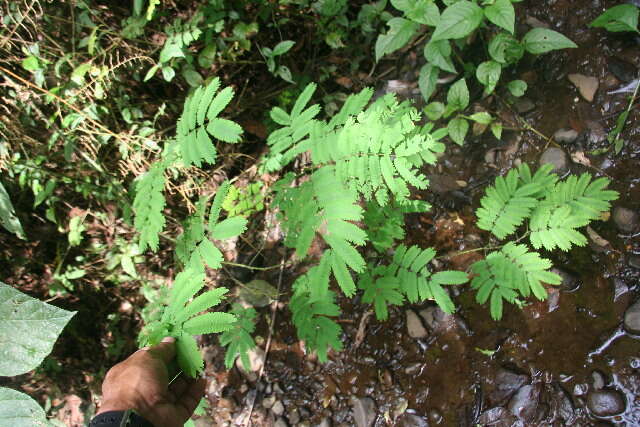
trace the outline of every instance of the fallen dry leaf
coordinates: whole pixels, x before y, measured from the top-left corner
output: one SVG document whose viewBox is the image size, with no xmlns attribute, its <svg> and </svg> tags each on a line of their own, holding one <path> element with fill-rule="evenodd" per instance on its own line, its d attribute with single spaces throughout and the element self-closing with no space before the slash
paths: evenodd
<svg viewBox="0 0 640 427">
<path fill-rule="evenodd" d="M 590 161 L 585 155 L 583 151 L 578 151 L 576 152 L 571 154 L 571 157 L 574 162 L 577 163 L 590 167 L 591 166 L 591 162 Z"/>
</svg>

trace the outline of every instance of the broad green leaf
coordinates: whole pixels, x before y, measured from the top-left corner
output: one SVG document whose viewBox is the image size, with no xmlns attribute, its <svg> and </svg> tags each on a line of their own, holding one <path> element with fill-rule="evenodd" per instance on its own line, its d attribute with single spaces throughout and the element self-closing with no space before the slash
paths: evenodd
<svg viewBox="0 0 640 427">
<path fill-rule="evenodd" d="M 433 41 L 449 39 L 457 39 L 465 37 L 475 30 L 481 24 L 483 17 L 483 10 L 476 4 L 466 0 L 462 0 L 448 7 L 442 14 L 431 39 Z"/>
<path fill-rule="evenodd" d="M 453 141 L 459 145 L 463 145 L 464 143 L 465 137 L 469 128 L 469 123 L 464 118 L 458 117 L 449 121 L 447 127 L 449 135 Z"/>
<path fill-rule="evenodd" d="M 492 61 L 485 61 L 479 65 L 476 71 L 476 76 L 479 82 L 485 86 L 484 94 L 485 96 L 493 92 L 500 78 L 502 67 L 498 62 L 490 60 Z"/>
<path fill-rule="evenodd" d="M 279 42 L 273 49 L 273 56 L 278 56 L 283 54 L 289 51 L 295 44 L 295 42 L 291 40 L 284 40 L 286 41 Z"/>
<path fill-rule="evenodd" d="M 518 97 L 523 96 L 527 89 L 527 83 L 522 80 L 513 80 L 507 84 L 507 89 L 509 90 L 512 95 Z"/>
<path fill-rule="evenodd" d="M 196 88 L 202 85 L 204 81 L 203 77 L 198 72 L 193 69 L 189 68 L 183 68 L 182 75 L 187 83 L 192 87 Z"/>
<path fill-rule="evenodd" d="M 433 0 L 392 0 L 391 3 L 397 9 L 403 11 L 405 16 L 411 20 L 425 25 L 434 26 L 438 24 L 440 16 L 439 9 Z"/>
<path fill-rule="evenodd" d="M 489 53 L 492 59 L 503 64 L 512 64 L 518 62 L 522 57 L 524 53 L 524 46 L 516 39 L 512 36 L 504 32 L 500 32 L 491 40 L 488 47 Z"/>
<path fill-rule="evenodd" d="M 555 50 L 570 48 L 577 48 L 576 44 L 562 34 L 552 30 L 544 28 L 534 28 L 525 35 L 522 40 L 525 50 L 533 54 L 540 54 Z"/>
<path fill-rule="evenodd" d="M 159 59 L 160 63 L 165 63 L 169 61 L 174 58 L 181 57 L 185 57 L 184 53 L 180 45 L 170 42 L 171 43 L 166 43 L 160 53 Z"/>
<path fill-rule="evenodd" d="M 145 82 L 152 78 L 161 66 L 159 65 L 161 64 L 156 64 L 149 69 L 145 75 L 144 79 L 143 77 L 143 82 Z"/>
<path fill-rule="evenodd" d="M 453 109 L 453 111 L 460 110 L 464 110 L 469 104 L 469 93 L 465 78 L 459 80 L 451 86 L 447 94 L 447 107 Z"/>
<path fill-rule="evenodd" d="M 281 78 L 285 81 L 290 83 L 295 84 L 294 80 L 293 80 L 291 71 L 290 70 L 287 66 L 281 65 L 276 69 L 275 74 L 276 75 Z"/>
<path fill-rule="evenodd" d="M 514 33 L 515 13 L 513 6 L 510 0 L 496 0 L 493 4 L 488 6 L 484 9 L 484 13 L 488 20 L 494 24 L 507 30 L 512 34 Z"/>
<path fill-rule="evenodd" d="M 475 122 L 482 124 L 487 125 L 493 120 L 493 118 L 490 113 L 484 112 L 477 112 L 468 117 Z"/>
<path fill-rule="evenodd" d="M 423 110 L 425 114 L 430 120 L 435 121 L 442 117 L 445 110 L 445 107 L 443 103 L 435 101 L 428 104 Z"/>
<path fill-rule="evenodd" d="M 13 205 L 7 192 L 0 181 L 0 224 L 8 231 L 14 234 L 22 240 L 26 239 L 23 229 L 19 220 L 16 216 Z"/>
<path fill-rule="evenodd" d="M 430 64 L 426 64 L 420 69 L 419 80 L 419 88 L 424 99 L 427 102 L 435 90 L 438 77 L 438 68 Z"/>
<path fill-rule="evenodd" d="M 21 392 L 8 388 L 0 387 L 0 425 L 15 427 L 36 427 L 41 426 L 43 427 L 51 425 L 47 420 L 45 412 L 37 402 L 27 395 Z"/>
<path fill-rule="evenodd" d="M 25 373 L 36 368 L 51 351 L 55 342 L 65 326 L 75 313 L 67 311 L 45 303 L 21 293 L 12 287 L 0 282 L 0 342 L 4 343 L 0 348 L 0 376 L 13 376 Z"/>
<path fill-rule="evenodd" d="M 425 45 L 424 51 L 424 55 L 428 62 L 438 67 L 443 70 L 453 73 L 457 72 L 451 60 L 451 48 L 449 40 L 441 40 L 439 41 L 431 42 Z"/>
<path fill-rule="evenodd" d="M 491 125 L 491 131 L 493 134 L 497 139 L 501 139 L 502 131 L 503 128 L 502 123 L 498 122 L 493 122 Z"/>
<path fill-rule="evenodd" d="M 638 33 L 638 22 L 639 8 L 631 4 L 621 4 L 608 9 L 588 25 L 591 27 L 602 27 L 609 31 L 614 32 L 634 31 Z"/>
<path fill-rule="evenodd" d="M 161 68 L 162 75 L 165 81 L 170 82 L 175 76 L 175 71 L 172 67 L 168 66 L 165 66 Z"/>
<path fill-rule="evenodd" d="M 35 71 L 40 69 L 41 68 L 37 57 L 30 55 L 22 60 L 22 64 L 21 64 L 24 69 L 28 71 Z"/>
<path fill-rule="evenodd" d="M 387 23 L 389 30 L 384 34 L 379 35 L 375 47 L 375 51 L 376 61 L 379 61 L 380 58 L 385 55 L 393 52 L 405 46 L 407 43 L 413 36 L 419 27 L 419 24 L 403 18 L 396 18 L 389 19 Z"/>
</svg>

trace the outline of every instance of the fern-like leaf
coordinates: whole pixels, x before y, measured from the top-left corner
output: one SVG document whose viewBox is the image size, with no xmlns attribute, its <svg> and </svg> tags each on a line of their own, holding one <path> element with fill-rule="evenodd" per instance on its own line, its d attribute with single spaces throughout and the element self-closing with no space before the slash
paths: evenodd
<svg viewBox="0 0 640 427">
<path fill-rule="evenodd" d="M 548 204 L 542 203 L 532 214 L 530 222 L 530 240 L 533 247 L 537 249 L 543 247 L 548 250 L 552 250 L 557 247 L 564 251 L 569 250 L 572 245 L 584 246 L 587 242 L 587 238 L 575 229 L 586 225 L 590 222 L 587 217 L 580 215 L 575 215 L 572 208 L 568 205 L 563 205 L 554 209 Z"/>
<path fill-rule="evenodd" d="M 145 251 L 147 247 L 155 251 L 158 249 L 159 241 L 158 235 L 163 230 L 165 223 L 165 219 L 163 211 L 166 202 L 164 195 L 165 178 L 164 174 L 167 164 L 163 161 L 158 161 L 152 165 L 150 169 L 144 176 L 140 178 L 136 185 L 136 195 L 134 200 L 133 207 L 135 214 L 134 226 L 140 232 L 139 243 L 140 251 Z"/>
<path fill-rule="evenodd" d="M 185 322 L 182 327 L 185 332 L 193 335 L 217 333 L 229 330 L 232 326 L 236 319 L 232 314 L 221 312 L 210 312 L 191 318 Z"/>
<path fill-rule="evenodd" d="M 363 216 L 363 220 L 366 226 L 365 230 L 368 238 L 379 253 L 392 247 L 395 240 L 401 240 L 405 237 L 404 224 L 404 215 L 409 213 L 426 212 L 431 208 L 428 203 L 418 200 L 414 200 L 402 205 L 396 201 L 383 206 L 374 201 L 367 203 Z"/>
<path fill-rule="evenodd" d="M 490 253 L 485 259 L 472 264 L 471 269 L 475 276 L 472 280 L 472 287 L 477 290 L 476 300 L 482 305 L 490 298 L 491 313 L 493 320 L 499 320 L 502 316 L 503 300 L 513 303 L 521 304 L 519 296 L 527 298 L 531 293 L 541 300 L 547 297 L 547 293 L 542 283 L 557 285 L 561 283 L 561 277 L 549 271 L 552 266 L 550 261 L 541 257 L 537 252 L 528 252 L 527 247 L 510 242 L 505 245 L 500 251 Z"/>
<path fill-rule="evenodd" d="M 486 195 L 480 200 L 481 208 L 477 209 L 476 214 L 478 218 L 477 224 L 479 228 L 489 231 L 501 239 L 515 232 L 516 228 L 523 223 L 524 219 L 528 217 L 538 201 L 534 196 L 539 193 L 542 185 L 534 180 L 519 186 L 519 172 L 513 168 L 505 178 L 501 177 L 497 178 L 494 186 L 487 188 Z"/>
<path fill-rule="evenodd" d="M 570 206 L 572 215 L 587 220 L 591 220 L 598 219 L 602 213 L 610 210 L 610 202 L 617 199 L 619 195 L 616 191 L 606 189 L 609 183 L 609 179 L 603 177 L 593 180 L 590 174 L 585 173 L 578 177 L 574 175 L 569 176 L 565 181 L 560 182 L 555 185 L 554 189 L 547 194 L 544 202 L 550 205 L 552 208 L 566 205 Z"/>
<path fill-rule="evenodd" d="M 254 308 L 244 308 L 239 304 L 234 304 L 230 313 L 235 316 L 237 320 L 231 329 L 222 333 L 219 338 L 221 345 L 226 347 L 225 360 L 225 367 L 230 370 L 236 358 L 240 357 L 244 367 L 248 370 L 250 366 L 250 361 L 247 353 L 255 347 L 255 343 L 252 336 L 255 328 L 255 318 L 257 314 Z"/>
<path fill-rule="evenodd" d="M 392 262 L 388 265 L 380 265 L 370 269 L 361 275 L 358 284 L 359 288 L 366 290 L 362 301 L 369 302 L 374 301 L 377 317 L 381 319 L 379 313 L 386 318 L 386 309 L 382 309 L 382 300 L 388 296 L 390 303 L 398 305 L 401 301 L 390 290 L 396 290 L 406 297 L 409 302 L 414 303 L 428 299 L 435 300 L 442 310 L 448 313 L 453 313 L 456 308 L 442 285 L 462 284 L 468 281 L 468 277 L 466 273 L 458 271 L 445 271 L 432 274 L 428 267 L 429 262 L 433 259 L 436 253 L 431 247 L 423 250 L 416 246 L 407 247 L 401 244 L 396 250 Z M 376 296 L 381 307 L 375 305 Z"/>
<path fill-rule="evenodd" d="M 228 104 L 233 96 L 233 89 L 228 87 L 217 93 L 220 83 L 219 78 L 214 78 L 206 87 L 199 87 L 185 102 L 182 113 L 178 121 L 176 137 L 185 165 L 194 165 L 200 167 L 203 161 L 212 164 L 216 161 L 216 149 L 212 142 L 211 137 L 227 142 L 234 143 L 239 142 L 242 129 L 239 125 L 229 120 L 216 117 Z"/>
<path fill-rule="evenodd" d="M 334 303 L 335 295 L 329 290 L 317 298 L 313 298 L 309 290 L 311 286 L 310 277 L 319 266 L 315 266 L 307 273 L 299 278 L 294 285 L 294 294 L 289 304 L 289 308 L 292 313 L 292 320 L 297 330 L 299 338 L 305 342 L 310 351 L 317 351 L 320 362 L 326 362 L 329 348 L 340 351 L 343 347 L 340 337 L 342 330 L 340 326 L 330 318 L 340 315 L 340 308 Z"/>
</svg>

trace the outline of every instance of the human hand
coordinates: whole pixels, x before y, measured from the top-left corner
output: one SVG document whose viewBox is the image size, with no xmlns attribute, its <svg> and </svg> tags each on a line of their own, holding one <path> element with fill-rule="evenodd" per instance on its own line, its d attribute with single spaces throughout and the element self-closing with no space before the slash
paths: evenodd
<svg viewBox="0 0 640 427">
<path fill-rule="evenodd" d="M 102 385 L 103 401 L 98 414 L 109 411 L 124 411 L 128 409 L 132 409 L 157 427 L 181 427 L 192 415 L 205 391 L 206 379 L 192 380 L 181 376 L 169 386 L 167 365 L 176 357 L 175 339 L 169 337 L 164 339 L 156 346 L 140 349 L 125 360 L 112 367 L 108 372 Z"/>
</svg>

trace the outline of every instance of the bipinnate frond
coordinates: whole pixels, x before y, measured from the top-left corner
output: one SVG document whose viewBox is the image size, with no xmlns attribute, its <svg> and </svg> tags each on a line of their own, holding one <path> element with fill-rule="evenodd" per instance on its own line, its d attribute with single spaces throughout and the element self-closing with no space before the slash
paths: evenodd
<svg viewBox="0 0 640 427">
<path fill-rule="evenodd" d="M 557 247 L 564 251 L 568 251 L 573 245 L 584 246 L 587 242 L 587 238 L 575 229 L 582 227 L 588 224 L 590 220 L 584 216 L 573 214 L 574 210 L 567 204 L 554 208 L 551 204 L 543 202 L 533 211 L 529 225 L 531 233 L 529 237 L 532 245 L 535 249 L 539 249 L 543 247 L 548 250 L 552 250 Z"/>
<path fill-rule="evenodd" d="M 598 219 L 603 212 L 607 212 L 610 208 L 610 202 L 617 199 L 619 195 L 616 191 L 606 189 L 610 181 L 609 179 L 604 177 L 598 178 L 592 181 L 592 175 L 585 173 L 579 176 L 571 175 L 565 180 L 556 184 L 553 190 L 547 193 L 544 202 L 549 204 L 553 207 L 559 207 L 565 205 L 571 206 L 571 215 L 589 220 Z"/>
<path fill-rule="evenodd" d="M 453 302 L 442 286 L 465 283 L 469 280 L 466 273 L 458 271 L 443 271 L 432 274 L 428 267 L 429 262 L 433 259 L 436 253 L 432 248 L 422 249 L 417 246 L 407 247 L 401 244 L 396 250 L 392 262 L 388 265 L 371 266 L 367 271 L 360 275 L 358 287 L 364 290 L 363 302 L 373 302 L 377 317 L 382 320 L 387 318 L 386 304 L 400 305 L 405 296 L 409 302 L 414 303 L 429 299 L 434 300 L 446 313 L 453 313 L 455 309 Z"/>
<path fill-rule="evenodd" d="M 481 207 L 477 209 L 476 214 L 478 218 L 477 224 L 479 228 L 489 231 L 501 240 L 514 232 L 522 224 L 525 218 L 529 217 L 532 210 L 538 202 L 535 196 L 541 189 L 541 183 L 533 181 L 519 185 L 519 174 L 516 169 L 512 169 L 505 178 L 501 177 L 496 178 L 495 185 L 487 188 L 486 194 L 480 201 Z"/>
<path fill-rule="evenodd" d="M 470 285 L 477 290 L 476 301 L 483 305 L 489 298 L 491 315 L 494 320 L 501 319 L 503 311 L 503 299 L 512 303 L 521 304 L 519 296 L 526 298 L 533 293 L 539 300 L 546 299 L 547 293 L 542 283 L 557 285 L 561 283 L 561 277 L 549 271 L 552 266 L 550 261 L 541 257 L 537 252 L 529 252 L 526 246 L 509 242 L 499 251 L 492 252 L 483 260 L 478 261 L 471 265 L 471 270 L 475 274 Z"/>
<path fill-rule="evenodd" d="M 216 159 L 216 150 L 211 137 L 230 143 L 239 142 L 242 128 L 235 122 L 217 117 L 220 112 L 227 106 L 234 94 L 233 89 L 228 87 L 217 93 L 220 83 L 219 78 L 214 78 L 210 83 L 203 87 L 199 87 L 195 92 L 186 99 L 181 116 L 178 121 L 176 138 L 185 166 L 194 165 L 200 167 L 203 162 L 214 164 Z"/>
<path fill-rule="evenodd" d="M 327 166 L 316 171 L 309 180 L 296 187 L 282 186 L 277 195 L 275 202 L 281 209 L 286 235 L 285 244 L 296 249 L 296 253 L 301 259 L 306 256 L 313 240 L 318 233 L 331 248 L 322 257 L 320 271 L 332 271 L 346 295 L 351 296 L 356 290 L 347 267 L 357 272 L 361 271 L 365 265 L 365 261 L 354 246 L 365 244 L 366 233 L 353 222 L 362 220 L 362 209 L 357 203 L 357 196 L 350 188 L 345 188 L 335 175 L 331 166 Z M 324 288 L 313 286 L 314 292 L 322 293 L 328 282 L 328 275 L 326 281 L 318 279 L 317 283 L 324 283 Z"/>
<path fill-rule="evenodd" d="M 250 369 L 250 362 L 248 352 L 255 347 L 255 343 L 252 334 L 255 328 L 255 318 L 257 314 L 256 310 L 250 307 L 246 308 L 235 302 L 232 307 L 230 313 L 235 316 L 237 320 L 232 328 L 222 333 L 219 338 L 221 345 L 226 347 L 225 360 L 225 368 L 230 369 L 238 356 L 246 370 Z"/>
<path fill-rule="evenodd" d="M 136 192 L 133 207 L 135 213 L 134 226 L 140 234 L 139 239 L 139 248 L 143 253 L 148 247 L 154 251 L 158 250 L 159 240 L 158 234 L 163 230 L 165 223 L 165 219 L 163 211 L 166 201 L 164 195 L 165 178 L 164 174 L 166 167 L 165 161 L 158 161 L 152 165 L 148 172 L 140 178 L 136 185 Z"/>
<path fill-rule="evenodd" d="M 306 347 L 311 351 L 317 351 L 318 359 L 322 362 L 326 362 L 329 348 L 340 351 L 343 347 L 340 337 L 343 329 L 331 318 L 340 315 L 340 309 L 335 303 L 335 293 L 327 291 L 318 297 L 312 297 L 310 290 L 310 277 L 315 274 L 314 269 L 320 268 L 317 266 L 310 269 L 308 273 L 299 278 L 294 285 L 294 294 L 289 304 L 289 308 L 292 313 L 292 320 L 297 330 L 298 337 L 305 342 Z"/>
</svg>

